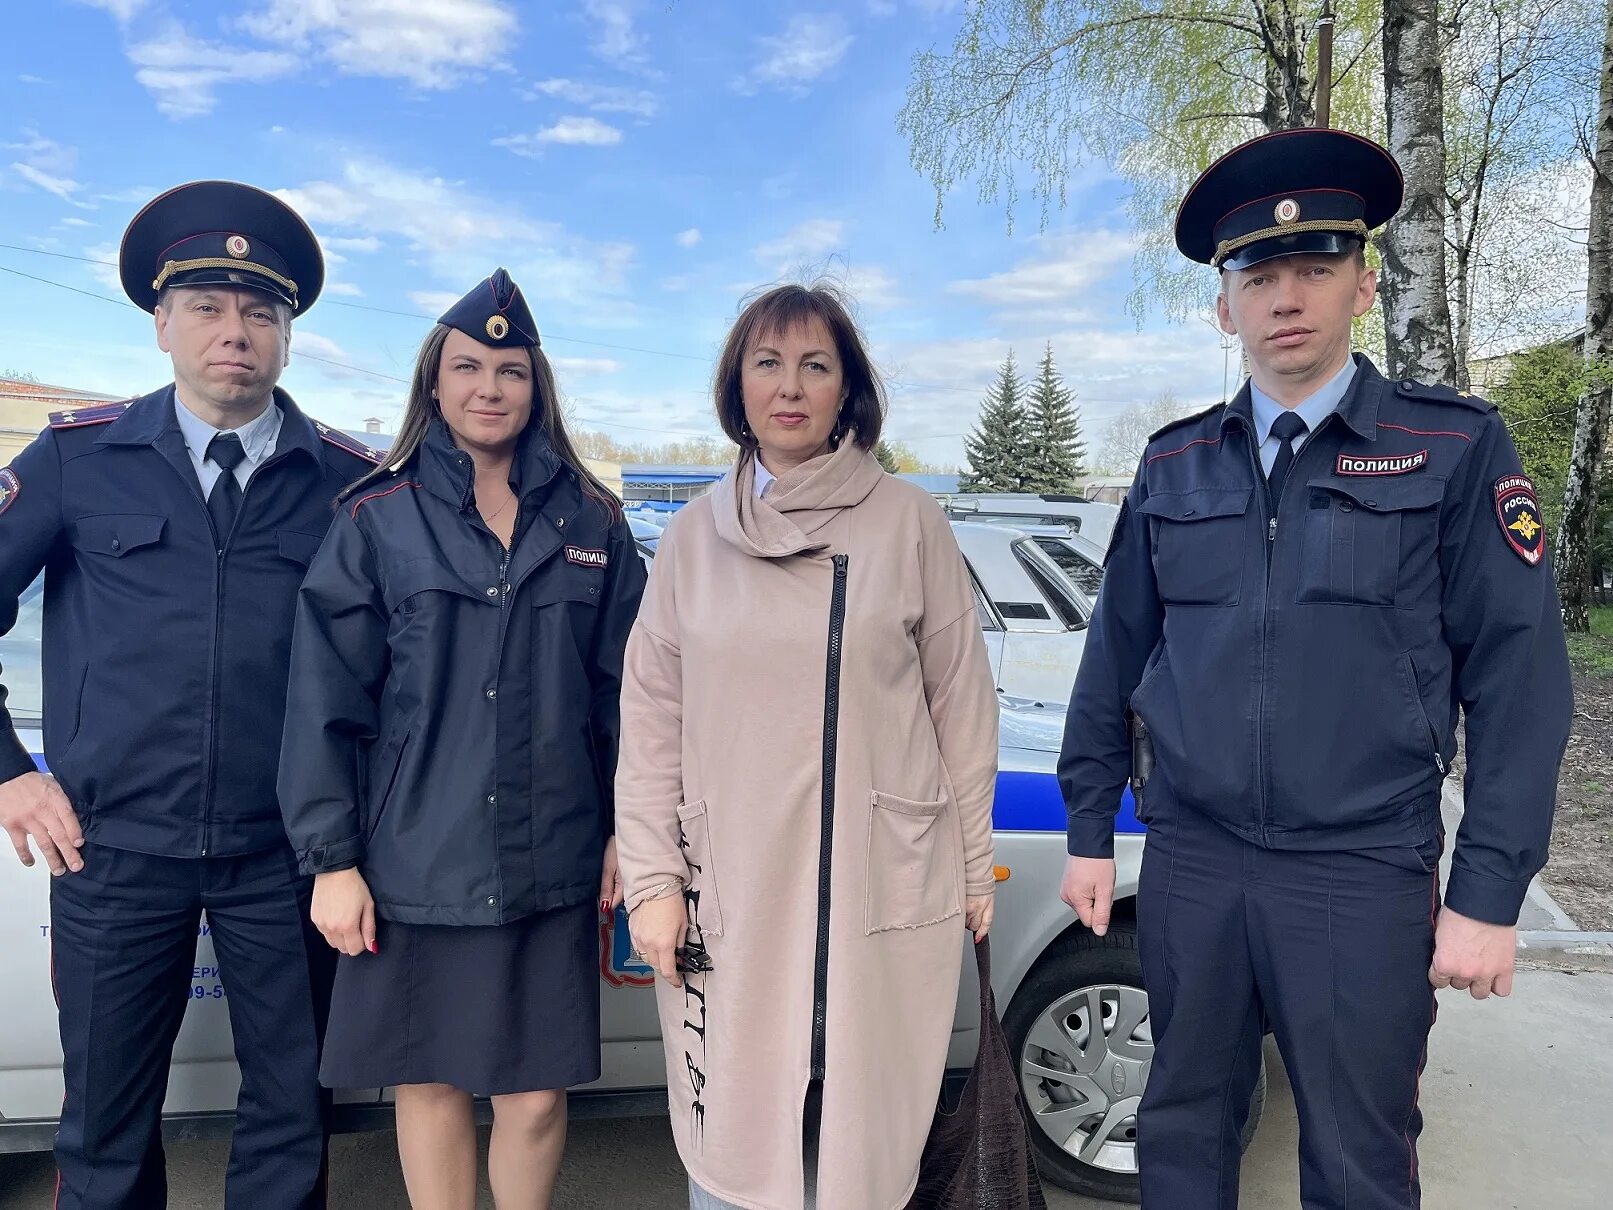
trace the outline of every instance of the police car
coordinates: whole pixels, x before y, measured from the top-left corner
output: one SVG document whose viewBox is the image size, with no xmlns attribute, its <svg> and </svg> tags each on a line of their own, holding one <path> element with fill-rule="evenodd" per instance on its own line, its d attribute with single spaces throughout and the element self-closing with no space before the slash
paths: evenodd
<svg viewBox="0 0 1613 1210">
<path fill-rule="evenodd" d="M 1088 935 L 1058 898 L 1065 856 L 1065 813 L 1055 774 L 1064 708 L 1005 694 L 1001 698 L 1001 751 L 995 810 L 995 835 L 999 882 L 992 962 L 996 996 L 1020 1073 L 1041 1170 L 1048 1179 L 1077 1192 L 1118 1200 L 1137 1200 L 1135 1114 L 1153 1057 L 1149 1016 L 1135 945 L 1134 900 L 1143 840 L 1128 791 L 1117 818 L 1115 923 L 1104 939 Z M 0 861 L 0 1063 L 0 1152 L 50 1148 L 62 1097 L 61 1056 L 50 989 L 49 875 L 8 858 Z M 577 1117 L 664 1112 L 665 1068 L 649 968 L 631 957 L 625 915 L 620 911 L 600 924 L 603 1077 L 572 1095 L 572 1113 Z M 169 1131 L 193 1135 L 227 1131 L 240 1080 L 232 1055 L 227 996 L 204 919 L 200 929 L 188 1012 L 178 1038 L 164 1110 Z M 40 587 L 36 582 L 23 597 L 16 626 L 0 640 L 0 662 L 11 711 L 41 768 Z M 965 961 L 949 1067 L 960 1073 L 972 1064 L 978 1036 L 978 999 L 972 963 Z M 389 1126 L 389 1089 L 360 1089 L 339 1093 L 339 1125 L 350 1130 Z M 987 596 L 982 585 L 996 582 L 980 526 L 959 527 L 981 597 L 983 627 L 1016 602 Z M 1023 539 L 1010 530 L 992 539 L 1000 548 Z"/>
</svg>

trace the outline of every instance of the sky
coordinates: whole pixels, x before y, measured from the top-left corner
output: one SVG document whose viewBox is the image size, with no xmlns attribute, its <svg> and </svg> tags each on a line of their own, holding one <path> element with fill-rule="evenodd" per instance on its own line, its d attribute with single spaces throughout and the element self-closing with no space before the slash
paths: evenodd
<svg viewBox="0 0 1613 1210">
<path fill-rule="evenodd" d="M 708 393 L 712 362 L 744 296 L 761 286 L 826 273 L 848 288 L 891 395 L 887 433 L 933 464 L 958 464 L 984 392 L 1010 348 L 1028 372 L 1050 342 L 1093 444 L 1117 409 L 1171 390 L 1188 406 L 1219 402 L 1227 366 L 1221 339 L 1206 320 L 1136 322 L 1125 308 L 1134 273 L 1123 183 L 1097 165 L 1077 170 L 1066 207 L 1040 226 L 1033 207 L 1012 226 L 965 181 L 949 197 L 938 229 L 933 189 L 913 168 L 897 124 L 914 53 L 951 44 L 962 17 L 960 0 L 829 0 L 806 7 L 736 0 L 224 0 L 37 0 L 8 7 L 9 51 L 0 62 L 0 299 L 0 368 L 69 387 L 128 396 L 171 380 L 146 315 L 122 305 L 114 263 L 124 226 L 149 198 L 187 179 L 236 178 L 276 192 L 300 211 L 321 239 L 329 268 L 324 294 L 293 327 L 292 363 L 280 382 L 311 415 L 353 429 L 372 416 L 394 429 L 417 347 L 437 314 L 502 264 L 524 289 L 577 426 L 639 444 L 718 434 Z"/>
</svg>

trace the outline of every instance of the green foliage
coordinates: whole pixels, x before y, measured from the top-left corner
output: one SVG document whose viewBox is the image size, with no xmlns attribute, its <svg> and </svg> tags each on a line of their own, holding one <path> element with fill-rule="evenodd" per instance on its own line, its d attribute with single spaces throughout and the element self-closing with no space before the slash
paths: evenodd
<svg viewBox="0 0 1613 1210">
<path fill-rule="evenodd" d="M 874 452 L 875 457 L 884 471 L 890 474 L 898 474 L 900 469 L 898 457 L 885 439 L 881 439 L 876 445 Z"/>
<path fill-rule="evenodd" d="M 960 490 L 966 492 L 1019 492 L 1027 490 L 1027 472 L 1035 455 L 1034 432 L 1027 404 L 1025 387 L 1019 376 L 1011 349 L 1002 366 L 996 384 L 987 392 L 975 430 L 965 439 L 967 466 L 960 478 Z"/>
<path fill-rule="evenodd" d="M 934 186 L 938 226 L 948 193 L 964 181 L 974 182 L 980 202 L 1001 203 L 1011 228 L 1027 180 L 1044 226 L 1052 210 L 1066 205 L 1069 176 L 1089 154 L 1108 164 L 1132 186 L 1129 211 L 1139 237 L 1134 312 L 1156 297 L 1174 317 L 1198 312 L 1214 294 L 1214 275 L 1183 262 L 1171 242 L 1172 217 L 1189 184 L 1204 167 L 1237 143 L 1262 132 L 1313 123 L 1316 39 L 1311 34 L 1318 8 L 1296 8 L 1285 0 L 973 0 L 950 52 L 931 50 L 916 56 L 898 127 L 909 140 L 912 163 Z M 1381 136 L 1381 2 L 1344 0 L 1336 6 L 1332 125 Z"/>
<path fill-rule="evenodd" d="M 1076 480 L 1085 473 L 1087 451 L 1082 436 L 1079 415 L 1072 392 L 1064 386 L 1055 366 L 1051 343 L 1045 349 L 1038 376 L 1030 396 L 1028 410 L 1033 443 L 1029 461 L 1023 476 L 1025 491 L 1066 493 L 1076 491 Z"/>
<path fill-rule="evenodd" d="M 1613 606 L 1593 606 L 1590 611 L 1590 631 L 1586 633 L 1569 633 L 1567 637 L 1570 659 L 1575 670 L 1587 675 L 1602 677 L 1613 676 Z"/>
</svg>

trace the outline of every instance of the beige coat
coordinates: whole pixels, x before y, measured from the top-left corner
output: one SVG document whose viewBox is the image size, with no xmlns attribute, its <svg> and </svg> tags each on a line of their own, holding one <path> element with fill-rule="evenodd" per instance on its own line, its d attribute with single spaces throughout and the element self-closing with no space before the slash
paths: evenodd
<svg viewBox="0 0 1613 1210">
<path fill-rule="evenodd" d="M 897 1210 L 910 1196 L 942 1077 L 964 949 L 963 896 L 993 891 L 991 811 L 997 759 L 997 701 L 965 565 L 941 509 L 919 489 L 883 473 L 872 456 L 849 444 L 783 476 L 758 500 L 748 459 L 674 519 L 663 538 L 625 661 L 616 813 L 620 858 L 630 904 L 673 875 L 691 880 L 691 921 L 714 966 L 679 990 L 658 982 L 673 1129 L 692 1179 L 717 1196 L 753 1210 L 798 1210 L 803 1204 L 802 1134 L 815 1016 L 827 652 L 836 555 L 848 556 L 826 943 L 825 1054 L 818 1206 L 825 1210 Z"/>
</svg>

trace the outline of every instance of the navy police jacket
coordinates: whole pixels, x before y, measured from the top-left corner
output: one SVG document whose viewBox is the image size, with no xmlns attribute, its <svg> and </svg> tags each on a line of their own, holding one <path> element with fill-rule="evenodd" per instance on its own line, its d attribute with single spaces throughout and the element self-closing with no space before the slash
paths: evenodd
<svg viewBox="0 0 1613 1210">
<path fill-rule="evenodd" d="M 1151 734 L 1156 765 L 1142 797 L 1144 821 L 1181 808 L 1202 812 L 1262 848 L 1320 850 L 1422 845 L 1441 835 L 1441 784 L 1455 751 L 1459 710 L 1466 712 L 1466 808 L 1446 901 L 1457 913 L 1492 923 L 1513 924 L 1531 878 L 1546 861 L 1559 767 L 1572 719 L 1571 683 L 1560 609 L 1534 494 L 1500 416 L 1491 404 L 1446 388 L 1385 380 L 1365 357 L 1346 396 L 1298 452 L 1273 518 L 1255 443 L 1248 384 L 1232 402 L 1163 429 L 1151 439 L 1118 520 L 1068 716 L 1059 774 L 1069 811 L 1069 853 L 1095 857 L 1112 855 L 1112 819 L 1131 765 L 1128 710 Z"/>
<path fill-rule="evenodd" d="M 239 855 L 285 844 L 275 788 L 296 591 L 332 517 L 332 502 L 343 487 L 374 466 L 378 454 L 303 415 L 284 391 L 273 395 L 284 414 L 277 447 L 248 480 L 234 532 L 219 542 L 176 418 L 173 386 L 132 401 L 63 412 L 0 476 L 0 634 L 15 624 L 19 596 L 44 570 L 44 744 L 51 771 L 74 806 L 88 840 L 112 847 L 174 857 Z M 0 690 L 0 782 L 35 768 L 16 736 Z"/>
<path fill-rule="evenodd" d="M 305 873 L 360 868 L 383 918 L 416 924 L 493 925 L 589 899 L 599 893 L 604 844 L 612 830 L 621 666 L 646 575 L 628 526 L 588 496 L 536 426 L 528 428 L 511 473 L 519 510 L 509 552 L 484 524 L 473 501 L 474 465 L 437 419 L 418 452 L 392 474 L 362 487 L 344 502 L 299 594 L 280 784 L 286 829 Z"/>
</svg>

